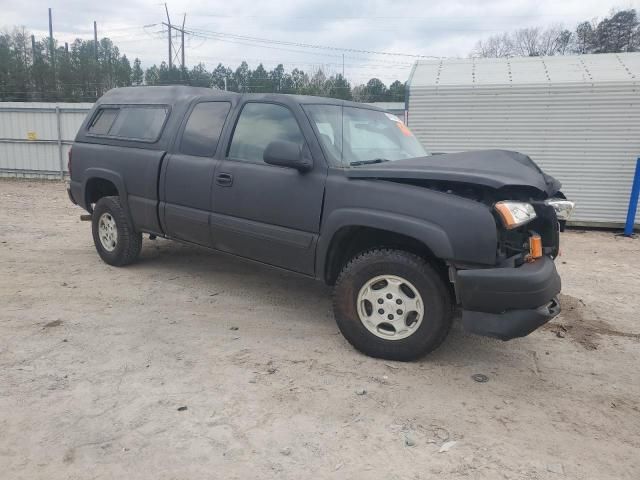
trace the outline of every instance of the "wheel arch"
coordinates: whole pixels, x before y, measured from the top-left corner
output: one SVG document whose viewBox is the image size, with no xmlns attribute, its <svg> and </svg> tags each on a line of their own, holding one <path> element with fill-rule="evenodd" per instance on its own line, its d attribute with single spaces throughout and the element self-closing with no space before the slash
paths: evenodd
<svg viewBox="0 0 640 480">
<path fill-rule="evenodd" d="M 83 183 L 83 194 L 82 198 L 84 203 L 83 207 L 92 214 L 92 204 L 94 204 L 101 198 L 107 196 L 118 196 L 124 208 L 128 210 L 126 190 L 123 179 L 119 174 L 109 170 L 97 168 L 91 168 L 86 170 L 85 175 L 85 179 Z"/>
<path fill-rule="evenodd" d="M 384 212 L 359 209 L 345 209 L 333 213 L 326 222 L 319 242 L 316 269 L 320 278 L 330 285 L 334 284 L 340 271 L 347 261 L 355 255 L 368 249 L 377 247 L 400 248 L 427 258 L 446 274 L 445 259 L 453 258 L 453 250 L 447 234 L 437 225 L 415 218 Z"/>
</svg>

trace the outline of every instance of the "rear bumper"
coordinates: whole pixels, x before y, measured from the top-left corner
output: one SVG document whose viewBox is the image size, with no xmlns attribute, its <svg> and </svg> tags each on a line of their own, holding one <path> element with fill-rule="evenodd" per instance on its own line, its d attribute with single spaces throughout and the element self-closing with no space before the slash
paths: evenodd
<svg viewBox="0 0 640 480">
<path fill-rule="evenodd" d="M 456 288 L 463 308 L 462 321 L 466 330 L 477 334 L 506 340 L 527 335 L 559 314 L 560 308 L 557 298 L 561 288 L 561 282 L 553 261 L 548 257 L 544 257 L 534 262 L 525 264 L 516 268 L 506 268 L 461 270 L 457 272 Z"/>
</svg>

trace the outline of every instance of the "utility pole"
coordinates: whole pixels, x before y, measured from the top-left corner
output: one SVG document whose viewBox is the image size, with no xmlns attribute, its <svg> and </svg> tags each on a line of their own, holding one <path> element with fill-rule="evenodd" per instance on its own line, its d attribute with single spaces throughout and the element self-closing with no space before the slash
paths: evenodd
<svg viewBox="0 0 640 480">
<path fill-rule="evenodd" d="M 97 30 L 97 25 L 96 21 L 93 22 L 94 32 L 94 56 L 97 64 L 98 60 L 98 49 Z"/>
<path fill-rule="evenodd" d="M 49 25 L 49 36 L 50 58 L 53 69 L 54 75 L 54 82 L 55 80 L 55 58 L 54 43 L 52 31 L 52 9 L 48 7 Z"/>
<path fill-rule="evenodd" d="M 342 76 L 344 80 L 345 71 L 344 56 L 344 52 L 342 55 Z"/>
<path fill-rule="evenodd" d="M 49 25 L 49 39 L 50 55 L 50 59 L 52 70 L 53 89 L 54 93 L 54 99 L 57 100 L 57 85 L 55 63 L 55 52 L 53 35 L 52 20 L 52 9 L 48 7 Z"/>
<path fill-rule="evenodd" d="M 40 52 L 36 52 L 36 45 L 35 36 L 31 34 L 32 58 L 32 66 L 35 67 L 39 63 L 40 59 L 39 60 Z M 34 72 L 33 76 L 34 80 L 34 84 L 36 92 L 35 98 L 38 98 L 41 88 L 40 75 Z"/>
<path fill-rule="evenodd" d="M 99 81 L 100 81 L 99 68 L 98 46 L 97 23 L 94 19 L 93 25 L 94 37 L 94 52 L 95 66 L 94 70 L 95 74 L 95 94 L 96 98 L 101 97 L 101 91 Z"/>
<path fill-rule="evenodd" d="M 185 66 L 185 49 L 184 45 L 185 33 L 184 29 L 186 18 L 186 13 L 184 13 L 182 26 L 181 33 L 181 64 L 182 72 L 184 72 Z"/>
<path fill-rule="evenodd" d="M 172 68 L 172 61 L 173 57 L 172 52 L 172 40 L 171 36 L 172 34 L 171 32 L 172 28 L 170 24 L 168 24 L 168 66 L 170 71 Z"/>
<path fill-rule="evenodd" d="M 165 2 L 165 9 L 167 17 L 167 23 L 162 22 L 168 27 L 168 67 L 171 72 L 173 62 L 172 39 L 171 34 L 172 36 L 172 27 L 168 10 L 167 4 Z"/>
</svg>

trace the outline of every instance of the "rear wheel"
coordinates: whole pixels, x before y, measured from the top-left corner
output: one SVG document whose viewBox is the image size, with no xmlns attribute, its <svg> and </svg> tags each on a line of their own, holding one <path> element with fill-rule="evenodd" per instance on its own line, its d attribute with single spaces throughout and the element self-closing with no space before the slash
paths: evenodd
<svg viewBox="0 0 640 480">
<path fill-rule="evenodd" d="M 378 249 L 360 254 L 349 262 L 342 271 L 335 286 L 334 297 L 334 311 L 337 323 L 344 336 L 355 348 L 368 355 L 385 359 L 407 361 L 416 359 L 436 349 L 446 337 L 451 325 L 451 298 L 443 280 L 423 258 L 402 250 Z"/>
<path fill-rule="evenodd" d="M 110 196 L 99 199 L 95 206 L 92 216 L 92 230 L 95 247 L 103 261 L 114 266 L 123 266 L 134 262 L 140 253 L 142 244 L 142 237 L 141 233 L 133 231 L 118 197 Z"/>
</svg>

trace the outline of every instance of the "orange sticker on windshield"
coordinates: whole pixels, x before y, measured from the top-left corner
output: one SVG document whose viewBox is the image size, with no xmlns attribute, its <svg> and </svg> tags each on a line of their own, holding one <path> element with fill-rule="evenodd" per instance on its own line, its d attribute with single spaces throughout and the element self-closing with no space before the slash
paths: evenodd
<svg viewBox="0 0 640 480">
<path fill-rule="evenodd" d="M 413 136 L 412 132 L 409 129 L 404 123 L 400 122 L 396 122 L 396 126 L 400 129 L 403 135 L 408 136 Z"/>
</svg>

